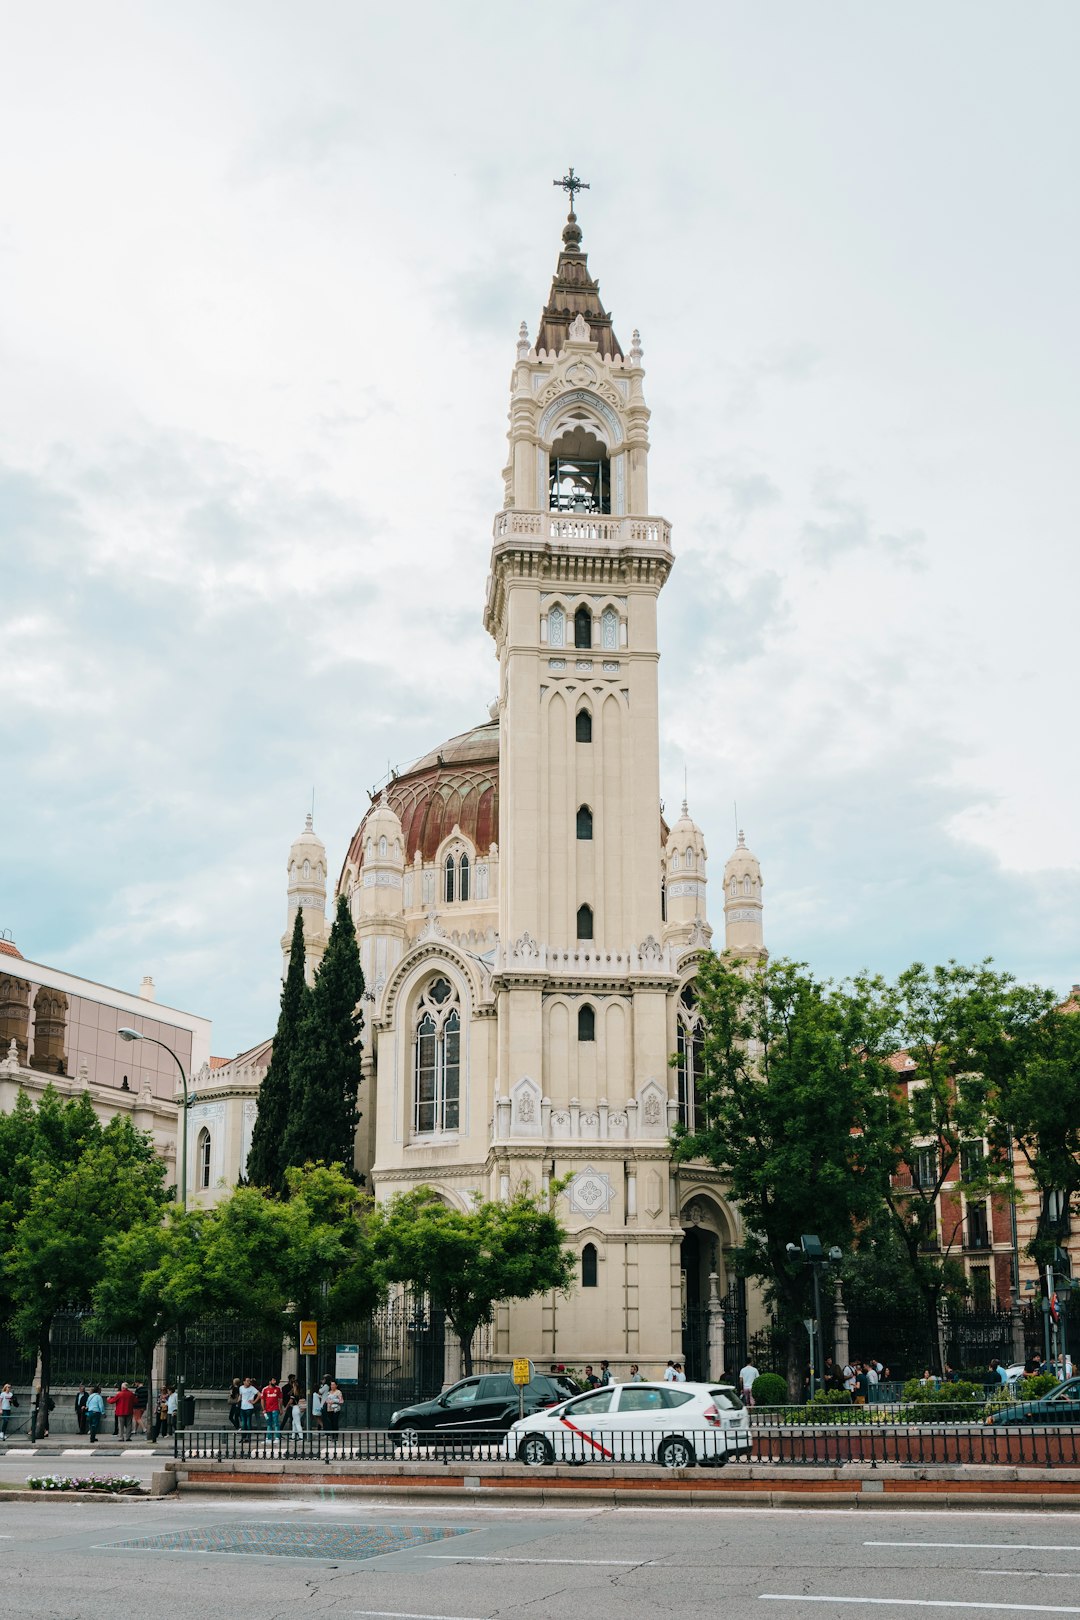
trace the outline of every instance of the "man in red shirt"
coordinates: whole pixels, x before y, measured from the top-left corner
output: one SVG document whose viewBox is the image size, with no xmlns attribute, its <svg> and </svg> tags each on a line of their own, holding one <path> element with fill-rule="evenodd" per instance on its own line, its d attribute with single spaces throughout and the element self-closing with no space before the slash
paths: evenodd
<svg viewBox="0 0 1080 1620">
<path fill-rule="evenodd" d="M 271 1378 L 268 1383 L 260 1392 L 261 1403 L 266 1420 L 266 1433 L 271 1434 L 280 1434 L 280 1421 L 282 1401 L 282 1394 L 276 1378 Z"/>
<path fill-rule="evenodd" d="M 114 1405 L 115 1414 L 118 1420 L 119 1430 L 121 1440 L 130 1442 L 132 1435 L 132 1419 L 134 1408 L 134 1392 L 125 1380 L 116 1393 L 108 1397 L 109 1403 Z"/>
</svg>

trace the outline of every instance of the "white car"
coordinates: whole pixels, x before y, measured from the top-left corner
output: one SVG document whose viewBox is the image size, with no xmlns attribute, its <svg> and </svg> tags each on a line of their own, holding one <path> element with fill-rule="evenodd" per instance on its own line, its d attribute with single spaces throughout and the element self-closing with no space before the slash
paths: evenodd
<svg viewBox="0 0 1080 1620">
<path fill-rule="evenodd" d="M 504 1442 L 503 1455 L 534 1467 L 558 1461 L 655 1461 L 666 1468 L 724 1464 L 730 1456 L 749 1457 L 751 1446 L 749 1414 L 732 1386 L 688 1381 L 613 1384 L 592 1390 L 514 1423 Z"/>
</svg>

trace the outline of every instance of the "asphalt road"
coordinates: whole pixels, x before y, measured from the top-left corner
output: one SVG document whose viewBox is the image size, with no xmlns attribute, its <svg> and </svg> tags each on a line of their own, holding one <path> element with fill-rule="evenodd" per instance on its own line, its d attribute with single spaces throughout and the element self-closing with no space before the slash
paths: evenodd
<svg viewBox="0 0 1080 1620">
<path fill-rule="evenodd" d="M 4 1505 L 0 1519 L 0 1614 L 20 1620 L 150 1620 L 182 1613 L 208 1620 L 285 1620 L 328 1614 L 370 1620 L 491 1620 L 508 1615 L 553 1620 L 647 1620 L 668 1612 L 689 1620 L 817 1620 L 837 1616 L 959 1620 L 963 1617 L 1080 1615 L 1080 1516 L 1068 1513 L 950 1513 L 844 1510 L 519 1508 L 217 1499 Z"/>
</svg>

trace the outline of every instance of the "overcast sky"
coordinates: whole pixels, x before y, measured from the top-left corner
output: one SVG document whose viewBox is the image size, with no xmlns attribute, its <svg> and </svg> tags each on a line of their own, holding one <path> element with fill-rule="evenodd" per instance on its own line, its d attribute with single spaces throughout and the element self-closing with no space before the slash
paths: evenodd
<svg viewBox="0 0 1080 1620">
<path fill-rule="evenodd" d="M 586 247 L 623 344 L 641 328 L 652 419 L 651 506 L 673 522 L 677 564 L 661 603 L 662 788 L 670 811 L 688 788 L 718 873 L 734 842 L 734 802 L 764 871 L 768 946 L 830 974 L 989 954 L 1019 976 L 1065 989 L 1080 976 L 1080 848 L 1077 841 L 1078 391 L 1080 9 L 1073 3 L 771 1 L 691 4 L 344 3 L 39 3 L 7 9 L 0 69 L 0 745 L 1 921 L 27 956 L 132 990 L 153 973 L 161 999 L 214 1018 L 214 1050 L 231 1054 L 271 1031 L 276 1013 L 287 852 L 311 800 L 334 872 L 384 770 L 485 718 L 497 671 L 481 613 L 518 321 L 535 328 L 556 260 L 566 201 L 550 184 L 571 162 L 592 186 L 579 205 Z"/>
</svg>

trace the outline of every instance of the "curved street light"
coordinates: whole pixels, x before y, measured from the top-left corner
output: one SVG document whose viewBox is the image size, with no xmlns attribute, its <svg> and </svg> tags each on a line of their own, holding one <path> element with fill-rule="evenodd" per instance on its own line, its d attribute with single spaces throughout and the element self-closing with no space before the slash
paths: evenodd
<svg viewBox="0 0 1080 1620">
<path fill-rule="evenodd" d="M 181 1136 L 180 1206 L 183 1212 L 187 1212 L 188 1174 L 188 1123 L 187 1112 L 189 1103 L 188 1078 L 180 1059 L 173 1049 L 161 1040 L 147 1036 L 132 1027 L 120 1027 L 117 1032 L 121 1039 L 127 1042 L 144 1041 L 164 1049 L 173 1059 L 177 1066 L 181 1079 Z M 186 1330 L 182 1320 L 178 1326 L 178 1358 L 177 1415 L 176 1428 L 181 1431 L 186 1427 L 185 1416 L 186 1388 L 185 1380 L 186 1348 Z"/>
</svg>

